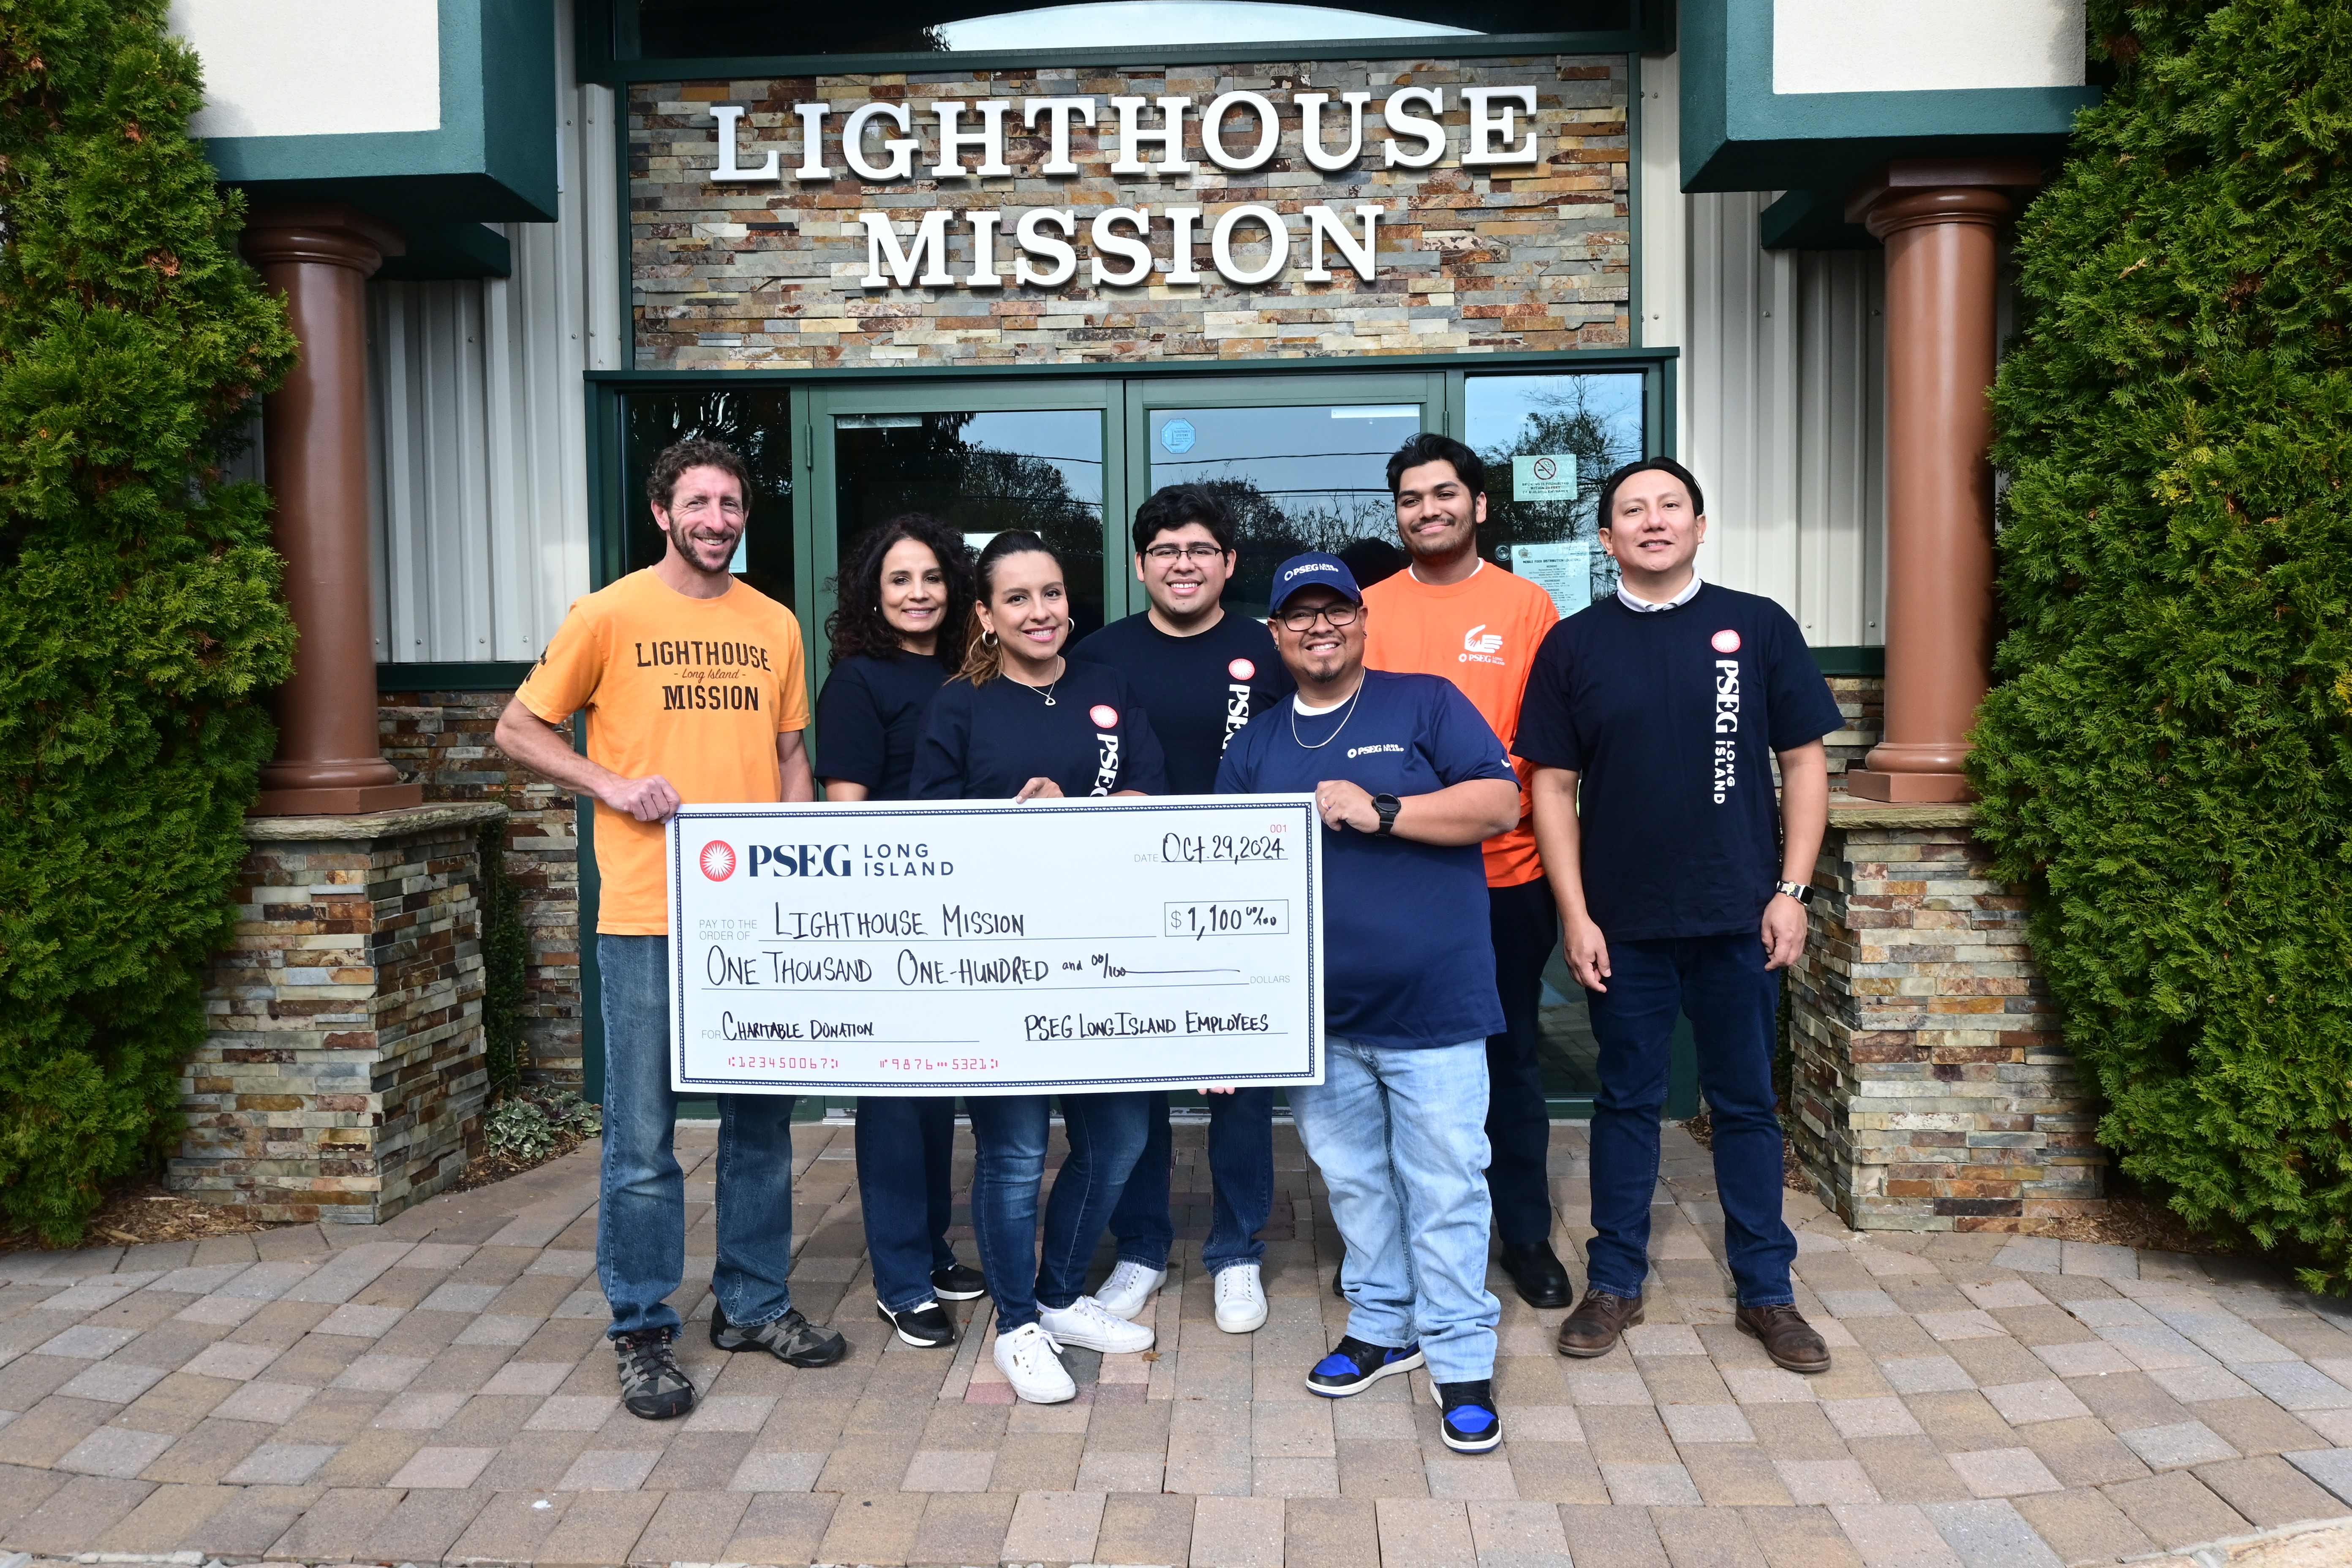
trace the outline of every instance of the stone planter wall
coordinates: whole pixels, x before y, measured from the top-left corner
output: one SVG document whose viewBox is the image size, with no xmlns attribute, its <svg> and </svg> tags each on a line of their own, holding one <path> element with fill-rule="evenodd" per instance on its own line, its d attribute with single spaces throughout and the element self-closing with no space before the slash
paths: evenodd
<svg viewBox="0 0 2352 1568">
<path fill-rule="evenodd" d="M 1789 976 L 1793 1051 L 1791 1136 L 1822 1200 L 1856 1229 L 2016 1231 L 2033 1220 L 2101 1210 L 2105 1155 L 2093 1142 L 2097 1105 L 2063 1043 L 2046 991 L 2025 946 L 2023 894 L 1988 878 L 1989 851 L 1972 837 L 1972 806 L 1889 806 L 1836 795 L 1816 876 L 1811 942 Z"/>
<path fill-rule="evenodd" d="M 574 795 L 512 764 L 494 744 L 493 731 L 511 690 L 386 689 L 379 693 L 379 728 L 384 753 L 406 779 L 423 784 L 427 804 L 496 802 L 509 811 L 507 871 L 521 893 L 521 916 L 529 942 L 522 1014 L 525 1082 L 578 1090 L 583 1083 L 581 921 L 581 840 Z"/>
<path fill-rule="evenodd" d="M 249 818 L 237 942 L 214 961 L 206 989 L 209 1037 L 184 1068 L 183 1102 L 189 1128 L 167 1178 L 172 1188 L 269 1220 L 379 1223 L 451 1184 L 479 1148 L 486 1091 L 477 834 L 506 808 L 481 803 L 426 806 L 353 816 Z"/>
</svg>

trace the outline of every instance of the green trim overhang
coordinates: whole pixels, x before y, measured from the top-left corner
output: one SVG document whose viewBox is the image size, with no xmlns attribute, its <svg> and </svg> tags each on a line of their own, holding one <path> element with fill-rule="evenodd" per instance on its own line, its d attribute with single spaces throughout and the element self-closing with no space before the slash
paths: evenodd
<svg viewBox="0 0 2352 1568">
<path fill-rule="evenodd" d="M 2099 101 L 2095 86 L 1804 94 L 1775 94 L 1773 81 L 1773 0 L 1685 0 L 1682 7 L 1681 154 L 1684 190 L 1693 193 L 1765 190 L 1822 193 L 1786 214 L 1779 226 L 1785 234 L 1819 235 L 1812 225 L 1833 216 L 1845 193 L 1876 166 L 1894 159 L 1955 156 L 2059 156 L 2063 152 L 2077 112 Z"/>
<path fill-rule="evenodd" d="M 440 125 L 432 131 L 211 138 L 203 146 L 221 182 L 245 189 L 249 202 L 344 201 L 400 227 L 410 239 L 412 264 L 395 275 L 406 277 L 503 276 L 508 268 L 506 239 L 478 228 L 481 223 L 553 222 L 558 213 L 557 125 L 553 5 L 505 0 L 438 0 Z M 480 233 L 431 233 L 467 226 Z"/>
</svg>

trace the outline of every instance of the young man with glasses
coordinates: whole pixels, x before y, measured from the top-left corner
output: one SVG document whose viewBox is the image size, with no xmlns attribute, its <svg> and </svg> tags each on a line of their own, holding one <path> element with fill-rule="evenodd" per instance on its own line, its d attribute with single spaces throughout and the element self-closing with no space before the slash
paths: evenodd
<svg viewBox="0 0 2352 1568">
<path fill-rule="evenodd" d="M 1486 518 L 1484 464 L 1470 448 L 1440 434 L 1422 433 L 1407 441 L 1386 465 L 1399 536 L 1410 557 L 1406 569 L 1365 590 L 1370 618 L 1365 660 L 1374 669 L 1425 673 L 1450 679 L 1500 737 L 1515 733 L 1528 673 L 1538 647 L 1559 617 L 1549 594 L 1532 582 L 1480 560 L 1476 532 Z M 1486 1173 L 1504 1270 L 1523 1300 L 1537 1309 L 1567 1306 L 1570 1281 L 1549 1240 L 1553 1219 L 1548 1173 L 1549 1122 L 1539 1068 L 1541 980 L 1556 939 L 1552 897 L 1536 844 L 1523 765 L 1520 815 L 1508 828 L 1483 845 L 1488 922 L 1504 1024 L 1486 1042 L 1491 1097 L 1485 1121 L 1493 1161 Z"/>
<path fill-rule="evenodd" d="M 1161 488 L 1139 509 L 1133 526 L 1134 569 L 1150 602 L 1146 611 L 1104 626 L 1070 649 L 1071 659 L 1109 666 L 1123 674 L 1163 744 L 1169 792 L 1177 795 L 1210 795 L 1226 746 L 1251 718 L 1288 696 L 1295 687 L 1264 624 L 1224 609 L 1222 596 L 1236 565 L 1234 526 L 1228 508 L 1204 486 L 1187 484 Z M 1208 1152 L 1213 1188 L 1212 1223 L 1201 1254 L 1203 1269 L 1213 1280 L 1215 1322 L 1225 1332 L 1253 1332 L 1268 1315 L 1260 1271 L 1265 1245 L 1255 1237 L 1270 1214 L 1273 1192 L 1271 1137 L 1274 1089 L 1248 1088 L 1211 1094 Z M 1143 1311 L 1165 1279 L 1175 1235 L 1171 1201 L 1171 1145 L 1166 1094 L 1160 1093 L 1150 1119 L 1150 1135 L 1110 1222 L 1118 1262 L 1094 1296 L 1107 1307 L 1130 1320 Z"/>
<path fill-rule="evenodd" d="M 1309 1391 L 1327 1397 L 1351 1396 L 1387 1376 L 1425 1364 L 1435 1387 L 1443 1441 L 1456 1451 L 1486 1452 L 1502 1440 L 1491 1387 L 1500 1304 L 1486 1288 L 1491 1208 L 1486 1184 L 1487 1037 L 1501 1027 L 1478 844 L 1518 820 L 1519 784 L 1502 743 L 1457 687 L 1428 675 L 1367 670 L 1363 658 L 1369 611 L 1348 567 L 1330 554 L 1307 553 L 1278 568 L 1274 589 L 1276 638 L 1299 689 L 1291 700 L 1253 721 L 1229 748 L 1217 780 L 1220 794 L 1313 794 L 1322 823 L 1326 1056 L 1324 1082 L 1288 1090 L 1301 1136 L 1328 1190 L 1330 1215 L 1346 1246 L 1347 1332 L 1307 1374 Z"/>
</svg>

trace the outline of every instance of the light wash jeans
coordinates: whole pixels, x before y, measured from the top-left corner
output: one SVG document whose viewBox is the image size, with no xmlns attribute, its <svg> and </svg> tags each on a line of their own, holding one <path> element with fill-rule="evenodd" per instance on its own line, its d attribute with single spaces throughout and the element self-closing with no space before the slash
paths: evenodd
<svg viewBox="0 0 2352 1568">
<path fill-rule="evenodd" d="M 1486 1288 L 1492 1205 L 1484 1174 L 1490 1152 L 1484 1127 L 1488 1100 L 1486 1044 L 1483 1037 L 1440 1048 L 1378 1047 L 1328 1036 L 1325 1083 L 1289 1089 L 1290 1102 L 1307 1152 L 1322 1172 L 1346 1251 L 1342 1279 L 1351 1309 L 1347 1333 L 1371 1344 L 1398 1348 L 1418 1340 L 1433 1382 L 1475 1382 L 1493 1376 L 1500 1303 Z"/>
<path fill-rule="evenodd" d="M 683 1283 L 685 1226 L 682 1173 L 673 1152 L 677 1101 L 668 1071 L 669 1029 L 666 936 L 598 936 L 606 1060 L 597 1255 L 598 1276 L 614 1316 L 608 1335 L 682 1326 L 668 1299 Z M 720 1130 L 716 1157 L 718 1256 L 711 1286 L 729 1323 L 755 1327 L 781 1317 L 789 1308 L 792 1201 L 791 1096 L 720 1095 Z"/>
</svg>

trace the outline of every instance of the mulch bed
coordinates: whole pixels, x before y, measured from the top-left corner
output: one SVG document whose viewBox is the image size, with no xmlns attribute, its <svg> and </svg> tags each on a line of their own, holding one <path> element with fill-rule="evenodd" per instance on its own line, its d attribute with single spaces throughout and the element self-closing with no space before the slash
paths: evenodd
<svg viewBox="0 0 2352 1568">
<path fill-rule="evenodd" d="M 47 1243 L 31 1228 L 0 1234 L 0 1252 L 72 1250 L 96 1246 L 125 1246 L 192 1240 L 277 1228 L 274 1225 L 245 1218 L 233 1210 L 166 1191 L 152 1174 L 131 1177 L 115 1185 L 93 1218 L 83 1240 L 60 1247 Z"/>
<path fill-rule="evenodd" d="M 448 1191 L 469 1191 L 487 1186 L 554 1161 L 571 1152 L 585 1141 L 583 1136 L 559 1130 L 555 1134 L 555 1142 L 549 1151 L 536 1158 L 525 1159 L 504 1153 L 486 1153 L 470 1162 L 463 1173 Z"/>
</svg>

